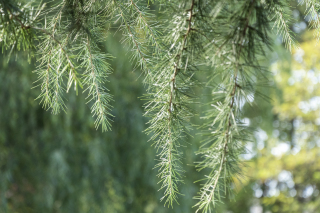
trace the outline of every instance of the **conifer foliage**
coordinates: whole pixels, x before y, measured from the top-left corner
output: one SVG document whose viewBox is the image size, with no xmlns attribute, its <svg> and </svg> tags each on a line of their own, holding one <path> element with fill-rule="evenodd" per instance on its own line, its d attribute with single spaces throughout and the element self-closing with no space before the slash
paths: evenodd
<svg viewBox="0 0 320 213">
<path fill-rule="evenodd" d="M 79 86 L 87 93 L 92 113 L 96 120 L 96 127 L 101 126 L 103 131 L 111 129 L 112 113 L 112 95 L 107 88 L 108 76 L 112 71 L 109 64 L 113 57 L 99 48 L 109 34 L 109 29 L 115 27 L 121 32 L 124 46 L 130 46 L 133 61 L 144 73 L 144 82 L 147 89 L 145 111 L 145 116 L 150 118 L 146 132 L 151 135 L 151 140 L 158 151 L 158 168 L 161 188 L 164 192 L 163 198 L 165 205 L 172 206 L 173 202 L 178 202 L 179 186 L 184 182 L 181 146 L 187 146 L 183 141 L 190 133 L 191 126 L 190 118 L 199 114 L 191 108 L 197 101 L 194 88 L 200 86 L 212 88 L 212 101 L 208 103 L 211 107 L 202 118 L 203 124 L 199 131 L 203 134 L 202 148 L 196 153 L 201 156 L 201 160 L 195 164 L 199 171 L 203 169 L 209 173 L 201 180 L 202 186 L 197 196 L 196 211 L 211 212 L 215 203 L 231 191 L 235 178 L 241 177 L 242 164 L 239 156 L 245 152 L 245 143 L 252 139 L 252 132 L 242 120 L 242 107 L 246 104 L 255 105 L 255 96 L 263 96 L 256 91 L 257 86 L 269 85 L 265 69 L 258 63 L 272 46 L 270 35 L 277 32 L 289 50 L 297 46 L 295 36 L 290 27 L 292 9 L 289 5 L 290 1 L 270 0 L 177 0 L 163 1 L 113 0 L 109 1 L 95 0 L 18 1 L 0 0 L 0 38 L 2 49 L 7 50 L 9 54 L 16 50 L 24 50 L 37 55 L 37 70 L 38 80 L 35 84 L 42 89 L 38 99 L 45 109 L 51 110 L 55 114 L 66 109 L 64 94 L 73 88 L 77 91 Z M 320 26 L 319 10 L 320 4 L 314 0 L 307 0 L 299 2 L 307 7 L 306 15 L 310 15 L 310 27 L 315 28 L 315 36 L 319 38 Z M 199 82 L 196 78 L 198 71 L 207 76 L 207 82 Z M 158 6 L 160 15 L 149 8 L 152 4 Z"/>
</svg>

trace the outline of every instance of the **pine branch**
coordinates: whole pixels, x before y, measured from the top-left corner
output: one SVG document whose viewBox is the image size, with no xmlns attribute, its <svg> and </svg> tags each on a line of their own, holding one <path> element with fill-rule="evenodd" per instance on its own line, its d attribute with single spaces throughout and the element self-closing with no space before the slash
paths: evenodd
<svg viewBox="0 0 320 213">
<path fill-rule="evenodd" d="M 137 52 L 133 56 L 138 59 L 138 63 L 142 69 L 146 72 L 148 78 L 149 74 L 150 76 L 150 71 L 152 64 L 150 60 L 147 56 L 150 52 L 148 43 L 148 40 L 152 40 L 149 42 L 153 45 L 156 45 L 156 49 L 158 49 L 159 45 L 157 41 L 157 33 L 154 29 L 158 26 L 151 27 L 147 20 L 147 16 L 154 18 L 151 14 L 141 11 L 137 5 L 133 0 L 130 0 L 128 3 L 124 4 L 120 2 L 113 1 L 115 6 L 119 12 L 119 15 L 122 22 L 120 29 L 124 32 L 125 38 L 124 40 L 125 42 L 129 40 L 132 46 L 134 51 Z M 139 34 L 143 29 L 145 37 L 141 37 Z M 139 14 L 136 17 L 135 13 Z"/>
<path fill-rule="evenodd" d="M 15 1 L 8 1 L 0 0 L 0 41 L 2 45 L 2 50 L 10 48 L 9 57 L 14 50 L 33 50 L 34 46 L 33 40 L 35 36 L 29 26 L 29 24 L 32 24 L 39 15 L 39 14 L 43 8 L 40 4 L 38 8 L 34 9 L 31 5 L 32 1 L 22 6 L 20 10 Z M 25 13 L 23 10 L 29 11 L 29 13 Z"/>
<path fill-rule="evenodd" d="M 286 1 L 271 0 L 267 0 L 269 1 L 266 1 L 266 7 L 270 12 L 271 20 L 275 20 L 274 25 L 275 26 L 272 26 L 277 28 L 277 32 L 281 35 L 284 42 L 287 48 L 292 52 L 292 48 L 296 48 L 297 46 L 296 41 L 294 37 L 294 34 L 290 28 L 288 24 L 291 20 L 292 19 L 290 14 L 289 13 L 287 4 L 286 6 Z"/>
<path fill-rule="evenodd" d="M 33 26 L 29 26 L 32 28 L 41 31 L 45 34 L 49 36 L 51 38 L 48 40 L 51 40 L 55 42 L 59 47 L 62 52 L 63 52 L 67 63 L 69 67 L 70 68 L 68 81 L 67 86 L 67 92 L 68 92 L 74 81 L 75 86 L 75 90 L 77 90 L 77 83 L 82 89 L 82 84 L 80 80 L 77 75 L 77 70 L 76 72 L 74 64 L 72 61 L 66 49 L 65 48 L 65 44 L 63 44 L 54 36 L 55 28 L 56 23 L 55 22 L 52 32 L 53 30 L 52 34 L 50 33 L 45 29 L 39 28 Z M 66 44 L 69 38 L 70 34 L 70 33 L 66 36 L 65 41 Z M 49 56 L 51 56 L 51 51 L 49 51 Z"/>
<path fill-rule="evenodd" d="M 146 28 L 145 33 L 146 35 L 150 35 L 150 37 L 152 40 L 152 44 L 156 46 L 156 51 L 159 47 L 160 49 L 160 44 L 158 42 L 157 36 L 158 37 L 157 33 L 154 28 L 150 26 L 146 19 L 146 16 L 149 15 L 151 19 L 155 17 L 150 15 L 150 14 L 145 15 L 146 13 L 141 10 L 140 9 L 137 5 L 133 0 L 129 0 L 131 1 L 131 5 L 133 5 L 133 6 L 139 14 L 139 16 L 143 23 L 145 30 Z"/>
<path fill-rule="evenodd" d="M 306 6 L 309 8 L 306 14 L 306 15 L 310 15 L 312 19 L 310 22 L 310 26 L 315 29 L 315 33 L 314 34 L 315 36 L 319 41 L 320 37 L 320 17 L 319 13 L 320 9 L 320 3 L 314 0 L 305 0 Z"/>
<path fill-rule="evenodd" d="M 146 131 L 153 134 L 152 139 L 158 151 L 160 148 L 159 158 L 159 162 L 156 167 L 159 168 L 160 183 L 162 184 L 160 189 L 165 189 L 164 196 L 160 199 L 165 201 L 165 205 L 172 206 L 174 201 L 177 202 L 178 189 L 178 185 L 181 181 L 182 173 L 184 172 L 180 164 L 182 154 L 179 150 L 181 140 L 188 132 L 188 121 L 192 114 L 188 105 L 193 102 L 187 94 L 193 83 L 193 79 L 194 71 L 191 67 L 189 57 L 193 57 L 186 51 L 188 45 L 188 49 L 192 47 L 192 43 L 188 44 L 192 32 L 193 15 L 195 4 L 195 0 L 190 0 L 190 6 L 186 11 L 182 11 L 181 14 L 175 15 L 176 22 L 169 27 L 168 33 L 168 37 L 164 39 L 170 49 L 163 49 L 157 59 L 160 63 L 153 69 L 149 79 L 150 88 L 152 89 L 149 94 L 150 100 L 146 107 L 146 115 L 151 116 L 150 125 Z M 187 12 L 188 17 L 187 21 L 183 18 Z"/>
<path fill-rule="evenodd" d="M 108 92 L 108 90 L 104 87 L 107 77 L 111 72 L 110 65 L 106 61 L 111 59 L 111 56 L 101 53 L 97 50 L 92 50 L 92 47 L 97 49 L 92 43 L 88 36 L 87 38 L 86 45 L 84 51 L 84 56 L 82 56 L 83 63 L 79 66 L 86 68 L 83 81 L 86 86 L 87 86 L 89 101 L 93 100 L 94 102 L 93 107 L 92 105 L 91 110 L 94 116 L 97 116 L 95 123 L 97 129 L 101 124 L 103 132 L 111 129 L 111 123 L 110 123 L 112 115 L 110 112 L 111 107 L 110 103 L 112 100 L 112 96 Z"/>
<path fill-rule="evenodd" d="M 61 83 L 63 82 L 62 77 L 66 70 L 70 70 L 68 74 L 67 92 L 74 82 L 76 92 L 77 90 L 77 85 L 87 85 L 85 91 L 89 90 L 90 101 L 94 99 L 94 103 L 91 109 L 94 116 L 98 116 L 95 123 L 97 129 L 100 124 L 103 131 L 109 130 L 111 126 L 109 116 L 111 116 L 109 111 L 111 107 L 109 103 L 112 99 L 111 95 L 106 92 L 109 91 L 103 87 L 107 76 L 110 72 L 110 65 L 102 60 L 109 60 L 111 56 L 104 54 L 100 54 L 97 50 L 96 44 L 92 44 L 92 41 L 89 36 L 98 41 L 104 37 L 99 32 L 105 29 L 98 27 L 94 28 L 86 27 L 87 24 L 93 24 L 98 22 L 104 25 L 104 22 L 99 22 L 104 15 L 104 11 L 97 12 L 94 2 L 86 2 L 86 4 L 77 4 L 77 8 L 73 8 L 74 12 L 71 15 L 80 17 L 86 13 L 90 15 L 84 19 L 82 19 L 70 24 L 71 27 L 69 33 L 62 25 L 63 10 L 68 16 L 68 9 L 66 8 L 71 6 L 65 1 L 63 1 L 50 11 L 58 10 L 52 18 L 52 22 L 45 25 L 46 29 L 30 26 L 30 27 L 43 33 L 47 41 L 44 46 L 40 49 L 43 56 L 41 59 L 43 65 L 46 60 L 49 67 L 44 71 L 41 66 L 38 71 L 39 78 L 43 80 L 41 97 L 45 107 L 53 108 L 55 113 L 59 112 L 59 106 L 64 107 L 63 99 L 60 94 L 63 91 Z M 82 50 L 78 58 L 84 62 L 78 68 L 85 67 L 84 79 L 79 79 L 74 64 L 70 57 L 75 57 L 71 51 L 77 51 Z M 74 48 L 67 52 L 66 48 L 72 35 L 83 42 L 79 45 L 74 44 Z M 62 29 L 68 32 L 65 36 L 63 43 L 57 39 L 56 33 L 61 32 Z M 56 85 L 56 90 L 52 91 L 48 90 L 51 84 Z M 54 75 L 49 71 L 53 70 L 57 73 L 62 67 L 60 75 Z M 74 24 L 78 25 L 78 29 L 74 30 Z M 55 68 L 51 65 L 56 59 Z M 82 41 L 85 35 L 86 41 Z M 56 28 L 59 22 L 59 29 Z M 49 29 L 53 32 L 51 33 L 47 30 Z M 56 53 L 63 54 L 58 56 Z M 94 19 L 94 23 L 90 22 Z M 81 30 L 79 32 L 79 25 Z M 57 82 L 61 82 L 59 85 Z M 91 49 L 93 46 L 94 50 Z"/>
<path fill-rule="evenodd" d="M 257 61 L 257 55 L 263 54 L 263 50 L 258 51 L 260 44 L 268 44 L 268 39 L 251 27 L 250 21 L 255 20 L 256 14 L 263 17 L 256 18 L 257 22 L 260 19 L 266 19 L 266 14 L 261 11 L 261 6 L 255 0 L 251 1 L 242 1 L 242 5 L 238 9 L 234 11 L 225 10 L 223 15 L 230 18 L 225 18 L 222 23 L 217 23 L 217 26 L 222 27 L 232 25 L 233 30 L 226 33 L 216 32 L 216 39 L 221 44 L 213 44 L 213 63 L 215 66 L 215 78 L 220 75 L 222 79 L 215 89 L 212 107 L 204 118 L 209 122 L 203 126 L 207 129 L 206 137 L 198 153 L 202 155 L 203 160 L 197 163 L 198 170 L 207 169 L 211 169 L 210 174 L 205 177 L 206 182 L 203 185 L 197 197 L 194 197 L 199 200 L 195 207 L 197 207 L 197 211 L 212 212 L 212 208 L 216 202 L 221 200 L 222 192 L 226 195 L 235 177 L 240 176 L 240 162 L 239 155 L 244 152 L 244 142 L 248 141 L 252 134 L 241 122 L 241 113 L 240 108 L 242 100 L 248 100 L 247 96 L 254 91 L 253 87 L 254 83 L 248 75 L 252 69 L 257 69 L 253 75 L 257 77 L 260 73 Z M 265 28 L 267 28 L 267 22 L 265 22 Z M 260 30 L 264 31 L 262 25 Z M 224 57 L 225 53 L 229 57 Z"/>
<path fill-rule="evenodd" d="M 64 101 L 62 96 L 63 88 L 63 78 L 64 72 L 68 69 L 70 69 L 67 90 L 68 91 L 73 81 L 79 85 L 82 86 L 82 85 L 78 78 L 72 61 L 64 46 L 68 41 L 70 33 L 66 36 L 64 44 L 56 38 L 57 26 L 58 23 L 61 22 L 62 12 L 66 6 L 66 2 L 64 1 L 59 4 L 55 7 L 59 9 L 56 15 L 52 17 L 52 22 L 47 26 L 46 24 L 47 29 L 39 28 L 32 25 L 27 26 L 43 33 L 45 41 L 43 43 L 45 44 L 39 50 L 42 56 L 40 59 L 40 65 L 37 71 L 40 80 L 44 81 L 41 86 L 41 93 L 38 98 L 41 98 L 41 102 L 44 102 L 44 107 L 48 109 L 52 107 L 52 112 L 55 114 L 59 113 L 61 109 L 65 110 L 65 106 Z M 52 83 L 54 91 L 50 91 L 49 87 Z M 51 31 L 50 33 L 48 29 Z"/>
</svg>

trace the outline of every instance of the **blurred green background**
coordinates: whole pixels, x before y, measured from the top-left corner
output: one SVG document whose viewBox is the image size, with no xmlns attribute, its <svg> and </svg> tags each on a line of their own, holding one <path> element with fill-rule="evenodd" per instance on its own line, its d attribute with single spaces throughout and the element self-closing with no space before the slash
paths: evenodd
<svg viewBox="0 0 320 213">
<path fill-rule="evenodd" d="M 164 212 L 187 213 L 196 211 L 192 207 L 196 201 L 192 199 L 199 190 L 199 183 L 193 182 L 202 178 L 206 171 L 198 173 L 192 164 L 199 158 L 193 153 L 199 149 L 201 139 L 195 128 L 192 133 L 193 137 L 189 137 L 182 148 L 184 153 L 185 184 L 179 185 L 183 194 L 174 208 L 165 208 L 160 200 L 163 192 L 158 190 L 156 164 L 156 153 L 148 136 L 143 132 L 147 125 L 148 119 L 142 116 L 144 102 L 141 98 L 145 92 L 141 73 L 130 59 L 130 53 L 119 41 L 119 35 L 111 32 L 104 46 L 104 51 L 110 52 L 115 58 L 112 62 L 113 72 L 107 84 L 114 97 L 112 114 L 114 115 L 112 131 L 102 133 L 101 129 L 96 130 L 85 93 L 76 95 L 74 91 L 65 94 L 67 111 L 54 116 L 48 111 L 44 111 L 36 98 L 40 94 L 39 87 L 34 88 L 37 76 L 34 72 L 37 63 L 34 57 L 29 64 L 27 53 L 21 52 L 14 55 L 9 59 L 4 51 L 0 56 L 0 213 L 41 213 L 45 212 L 62 213 L 160 213 Z M 260 92 L 272 98 L 268 101 L 256 99 L 257 107 L 244 106 L 244 122 L 255 130 L 255 140 L 247 145 L 248 154 L 242 156 L 247 166 L 243 168 L 244 178 L 233 186 L 237 194 L 231 199 L 226 197 L 223 203 L 216 206 L 216 212 L 231 213 L 313 213 L 320 212 L 320 139 L 319 135 L 320 119 L 320 43 L 313 37 L 312 32 L 306 32 L 307 23 L 298 10 L 294 10 L 293 15 L 297 22 L 291 27 L 299 35 L 300 47 L 291 53 L 284 49 L 281 39 L 275 36 L 276 45 L 266 60 L 261 62 L 269 69 L 272 82 L 272 87 L 259 87 Z M 210 90 L 197 88 L 199 94 L 203 94 L 199 101 L 204 103 L 210 100 Z M 205 107 L 200 104 L 196 108 L 201 115 L 204 111 Z M 193 120 L 194 125 L 199 125 L 202 121 L 196 116 Z M 198 79 L 205 79 L 205 73 L 200 73 Z"/>
</svg>

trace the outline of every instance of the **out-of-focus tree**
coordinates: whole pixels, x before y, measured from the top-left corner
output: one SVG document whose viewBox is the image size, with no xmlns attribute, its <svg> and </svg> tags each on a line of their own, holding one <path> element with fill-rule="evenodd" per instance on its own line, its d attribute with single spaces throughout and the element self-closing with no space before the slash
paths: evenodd
<svg viewBox="0 0 320 213">
<path fill-rule="evenodd" d="M 75 213 L 84 212 L 155 212 L 163 212 L 163 205 L 159 204 L 160 195 L 157 191 L 156 179 L 150 178 L 154 172 L 154 152 L 150 144 L 145 142 L 149 139 L 143 132 L 147 120 L 142 117 L 142 101 L 137 98 L 143 94 L 144 90 L 139 81 L 139 74 L 126 71 L 132 69 L 130 63 L 125 63 L 121 60 L 114 60 L 112 66 L 118 70 L 111 76 L 109 86 L 114 94 L 120 94 L 115 98 L 117 103 L 112 112 L 116 117 L 113 123 L 113 131 L 107 134 L 97 131 L 94 126 L 94 120 L 90 114 L 90 109 L 86 104 L 85 94 L 68 94 L 67 112 L 59 115 L 53 115 L 44 110 L 35 99 L 38 95 L 39 88 L 31 89 L 36 78 L 32 72 L 35 68 L 32 63 L 28 64 L 26 54 L 19 53 L 17 58 L 12 57 L 8 63 L 8 57 L 0 56 L 1 65 L 0 80 L 0 101 L 1 105 L 0 122 L 0 193 L 1 197 L 0 212 L 7 213 L 19 212 L 30 213 L 55 212 Z M 127 58 L 124 54 L 125 50 L 111 37 L 104 45 L 115 55 Z"/>
<path fill-rule="evenodd" d="M 267 103 L 260 110 L 272 110 L 273 117 L 268 114 L 264 115 L 270 118 L 270 125 L 266 125 L 264 120 L 258 115 L 248 110 L 247 115 L 253 126 L 259 126 L 256 132 L 256 142 L 249 147 L 252 153 L 243 157 L 251 160 L 247 163 L 246 173 L 249 174 L 242 183 L 237 186 L 240 191 L 234 203 L 230 203 L 225 207 L 235 213 L 249 212 L 266 213 L 264 212 L 281 213 L 320 212 L 320 199 L 319 195 L 320 185 L 320 153 L 319 149 L 320 145 L 319 135 L 320 117 L 320 58 L 318 53 L 320 49 L 319 41 L 313 37 L 312 33 L 305 33 L 300 48 L 295 50 L 289 57 L 285 54 L 281 56 L 270 66 L 275 80 L 275 87 L 266 91 L 272 98 L 271 103 Z"/>
</svg>

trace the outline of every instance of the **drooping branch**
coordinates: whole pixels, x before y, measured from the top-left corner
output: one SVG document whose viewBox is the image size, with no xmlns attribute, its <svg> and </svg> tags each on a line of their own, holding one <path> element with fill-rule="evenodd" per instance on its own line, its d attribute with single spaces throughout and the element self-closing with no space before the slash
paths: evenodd
<svg viewBox="0 0 320 213">
<path fill-rule="evenodd" d="M 157 66 L 152 69 L 151 77 L 148 80 L 151 89 L 150 100 L 146 107 L 146 115 L 151 116 L 150 126 L 146 131 L 153 134 L 151 138 L 154 142 L 155 146 L 160 150 L 159 155 L 159 162 L 156 167 L 158 168 L 161 185 L 161 189 L 165 190 L 164 195 L 161 200 L 166 199 L 165 204 L 172 205 L 173 201 L 177 201 L 178 189 L 178 184 L 182 182 L 181 178 L 184 171 L 180 165 L 182 154 L 179 150 L 181 140 L 188 131 L 188 120 L 191 115 L 187 105 L 192 102 L 190 96 L 185 92 L 189 90 L 193 83 L 192 77 L 194 73 L 189 64 L 191 60 L 187 59 L 192 56 L 186 51 L 188 44 L 190 49 L 193 44 L 189 41 L 192 30 L 192 25 L 194 21 L 195 0 L 191 0 L 188 9 L 181 11 L 181 14 L 174 14 L 174 17 L 177 21 L 168 26 L 168 36 L 163 39 L 165 44 L 162 47 L 161 53 L 156 59 L 160 61 Z M 182 18 L 187 14 L 187 19 Z"/>
<path fill-rule="evenodd" d="M 227 192 L 233 180 L 234 176 L 240 172 L 239 161 L 239 155 L 244 151 L 243 143 L 247 130 L 241 123 L 241 114 L 239 114 L 240 101 L 246 99 L 246 94 L 245 87 L 253 87 L 244 84 L 253 84 L 249 78 L 245 78 L 244 72 L 250 72 L 249 70 L 256 66 L 257 61 L 252 61 L 252 58 L 256 59 L 256 55 L 252 56 L 248 58 L 249 51 L 254 51 L 250 48 L 255 48 L 255 46 L 249 46 L 248 44 L 254 45 L 256 41 L 254 37 L 250 37 L 248 32 L 250 28 L 250 20 L 254 20 L 254 11 L 257 7 L 255 0 L 249 2 L 245 2 L 241 10 L 240 15 L 235 16 L 230 12 L 233 17 L 230 22 L 234 25 L 234 32 L 217 38 L 221 43 L 221 45 L 215 45 L 215 50 L 223 53 L 231 51 L 232 57 L 225 57 L 217 55 L 213 51 L 216 69 L 220 69 L 223 80 L 216 89 L 224 90 L 213 93 L 218 97 L 214 97 L 213 109 L 208 112 L 208 116 L 204 117 L 208 120 L 209 131 L 205 142 L 199 152 L 203 156 L 204 160 L 198 163 L 199 170 L 207 168 L 211 169 L 210 173 L 206 178 L 206 182 L 202 187 L 198 197 L 199 201 L 196 205 L 198 211 L 203 210 L 203 212 L 211 212 L 214 205 L 221 196 L 221 191 Z M 258 41 L 264 42 L 263 39 Z"/>
</svg>

